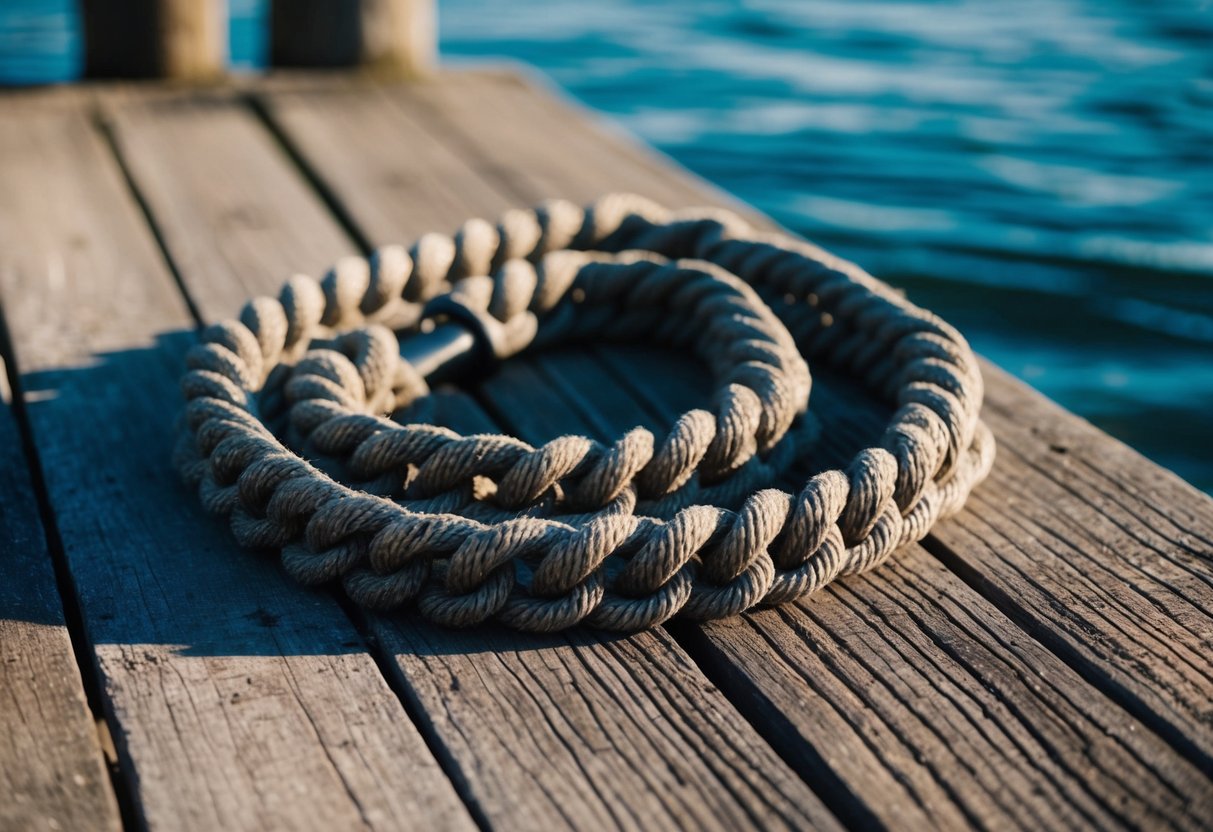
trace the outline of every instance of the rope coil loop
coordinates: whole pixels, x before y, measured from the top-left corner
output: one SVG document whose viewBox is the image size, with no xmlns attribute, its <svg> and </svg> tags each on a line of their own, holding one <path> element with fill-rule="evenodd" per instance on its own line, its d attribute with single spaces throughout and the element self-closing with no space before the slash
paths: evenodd
<svg viewBox="0 0 1213 832">
<path fill-rule="evenodd" d="M 368 258 L 344 258 L 320 282 L 296 275 L 275 298 L 251 300 L 237 319 L 207 328 L 188 355 L 177 467 L 208 510 L 226 517 L 241 546 L 279 551 L 285 571 L 306 585 L 339 580 L 352 601 L 381 611 L 412 603 L 434 622 L 461 627 L 492 619 L 519 630 L 552 631 L 583 624 L 624 631 L 655 626 L 676 614 L 708 620 L 803 597 L 839 576 L 871 569 L 959 508 L 993 463 L 994 439 L 979 418 L 983 384 L 975 357 L 959 332 L 859 269 L 786 235 L 754 231 L 735 215 L 718 210 L 670 211 L 634 195 L 608 195 L 583 210 L 563 200 L 508 213 L 498 225 L 471 219 L 453 236 L 426 234 L 409 250 L 389 245 Z M 483 354 L 499 359 L 569 340 L 649 339 L 696 355 L 715 382 L 710 405 L 682 414 L 662 438 L 637 427 L 608 446 L 581 436 L 561 436 L 537 448 L 504 435 L 464 435 L 430 424 L 399 424 L 388 416 L 427 395 L 426 371 L 402 357 L 401 345 L 448 319 L 463 320 Z M 771 488 L 803 454 L 817 427 L 805 414 L 811 388 L 809 361 L 847 373 L 894 409 L 879 445 L 859 452 L 845 469 L 816 473 L 796 495 Z"/>
</svg>

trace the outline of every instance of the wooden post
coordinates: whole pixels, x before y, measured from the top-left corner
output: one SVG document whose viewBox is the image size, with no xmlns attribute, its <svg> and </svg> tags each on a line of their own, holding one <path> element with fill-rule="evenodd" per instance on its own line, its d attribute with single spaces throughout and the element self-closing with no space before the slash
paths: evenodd
<svg viewBox="0 0 1213 832">
<path fill-rule="evenodd" d="M 432 71 L 436 65 L 437 33 L 435 0 L 361 0 L 361 27 L 362 36 L 360 60 L 363 65 L 374 71 L 413 77 L 422 76 Z"/>
<path fill-rule="evenodd" d="M 158 0 L 161 75 L 168 78 L 184 80 L 204 80 L 220 76 L 226 71 L 228 48 L 228 17 L 226 0 Z"/>
<path fill-rule="evenodd" d="M 407 77 L 422 76 L 432 71 L 436 62 L 436 19 L 435 0 L 293 0 L 286 2 L 279 1 L 272 5 L 272 62 L 278 66 L 334 67 L 362 66 L 377 73 Z"/>
<path fill-rule="evenodd" d="M 228 50 L 228 25 L 227 0 L 84 0 L 82 6 L 86 46 L 86 74 L 92 76 L 125 77 L 162 77 L 189 81 L 208 80 L 222 75 L 226 69 Z"/>
</svg>

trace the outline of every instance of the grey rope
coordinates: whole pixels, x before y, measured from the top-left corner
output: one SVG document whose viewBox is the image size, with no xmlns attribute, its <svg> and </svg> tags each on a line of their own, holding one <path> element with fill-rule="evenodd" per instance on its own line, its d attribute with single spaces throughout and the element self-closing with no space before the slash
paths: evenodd
<svg viewBox="0 0 1213 832">
<path fill-rule="evenodd" d="M 354 602 L 380 611 L 413 603 L 434 622 L 461 627 L 492 619 L 522 630 L 551 631 L 584 624 L 626 632 L 653 626 L 676 614 L 706 620 L 800 598 L 841 576 L 872 568 L 958 509 L 992 464 L 995 443 L 978 416 L 983 387 L 975 357 L 956 330 L 858 269 L 800 240 L 753 230 L 732 213 L 704 210 L 672 212 L 634 195 L 610 195 L 583 210 L 562 200 L 507 213 L 498 225 L 469 220 L 454 237 L 426 234 L 408 252 L 397 245 L 339 263 L 321 282 L 294 276 L 277 297 L 247 303 L 238 319 L 207 328 L 187 358 L 184 412 L 175 463 L 208 510 L 226 517 L 240 545 L 279 551 L 285 571 L 307 585 L 339 580 Z M 683 413 L 663 438 L 637 427 L 608 446 L 581 436 L 561 436 L 537 448 L 503 434 L 465 436 L 432 424 L 399 424 L 387 416 L 424 398 L 429 389 L 420 372 L 401 357 L 399 340 L 429 329 L 450 314 L 474 315 L 500 358 L 569 340 L 649 339 L 698 356 L 716 383 L 711 407 Z M 896 408 L 878 445 L 859 452 L 845 469 L 818 472 L 795 495 L 771 487 L 802 455 L 817 428 L 804 414 L 811 390 L 807 359 L 844 371 Z"/>
</svg>

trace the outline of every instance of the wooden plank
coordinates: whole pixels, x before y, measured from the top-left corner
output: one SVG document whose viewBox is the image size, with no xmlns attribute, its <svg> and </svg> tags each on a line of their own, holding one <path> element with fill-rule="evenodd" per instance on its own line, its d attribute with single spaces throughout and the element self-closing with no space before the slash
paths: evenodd
<svg viewBox="0 0 1213 832">
<path fill-rule="evenodd" d="M 834 826 L 834 821 L 813 794 L 740 719 L 666 634 L 645 634 L 623 642 L 604 634 L 534 637 L 489 629 L 466 632 L 445 630 L 417 619 L 374 616 L 368 622 L 380 648 L 390 653 L 398 680 L 456 772 L 460 787 L 487 823 L 517 828 L 627 826 L 724 828 Z M 265 155 L 249 112 L 229 106 L 225 114 L 212 107 L 208 117 L 216 122 L 196 136 L 174 122 L 191 119 L 187 105 L 128 102 L 113 108 L 114 129 L 122 148 L 140 153 L 128 162 L 173 254 L 174 242 L 195 233 L 204 241 L 217 230 L 198 226 L 224 214 L 220 207 L 238 199 L 256 216 L 292 224 L 297 211 L 307 233 L 325 236 L 314 224 L 315 207 L 303 204 L 286 180 L 297 175 L 284 158 Z M 243 274 L 260 293 L 276 291 L 280 275 L 298 264 L 298 253 L 281 235 L 263 228 L 265 244 L 253 260 L 223 259 L 224 267 Z M 245 298 L 244 285 L 212 272 L 215 263 L 197 272 L 182 267 L 181 278 L 190 291 L 206 282 L 203 315 L 233 311 Z M 258 172 L 256 181 L 197 182 L 181 168 L 198 153 L 210 153 L 219 168 L 244 156 Z M 445 422 L 465 430 L 494 429 L 466 398 L 445 397 L 440 415 Z M 400 240 L 418 234 L 435 219 L 412 214 L 412 200 L 395 199 L 403 225 Z M 371 132 L 375 122 L 349 121 L 370 148 L 392 151 L 395 135 Z M 367 180 L 368 173 L 352 171 L 354 154 L 346 149 L 338 162 L 354 183 Z M 412 142 L 419 172 L 427 160 Z M 475 193 L 462 196 L 475 211 Z M 155 181 L 159 176 L 175 180 L 171 187 Z M 357 154 L 373 166 L 378 156 Z M 326 156 L 317 166 L 327 172 Z"/>
<path fill-rule="evenodd" d="M 935 530 L 933 551 L 1028 630 L 1184 752 L 1206 772 L 1213 775 L 1213 499 L 1000 372 L 988 372 L 987 420 L 999 436 L 1002 459 L 974 500 L 972 509 Z"/>
<path fill-rule="evenodd" d="M 358 633 L 331 597 L 290 587 L 273 564 L 241 552 L 180 486 L 168 463 L 183 351 L 194 325 L 112 157 L 83 112 L 9 106 L 0 124 L 0 283 L 41 468 L 102 680 L 103 702 L 140 823 L 155 828 L 398 828 L 426 816 L 438 827 L 471 828 L 470 817 L 366 650 Z"/>
<path fill-rule="evenodd" d="M 73 650 L 27 463 L 13 413 L 4 360 L 0 358 L 0 527 L 3 531 L 0 554 L 8 580 L 0 582 L 0 788 L 0 829 L 47 828 L 115 831 L 122 825 Z"/>
<path fill-rule="evenodd" d="M 678 631 L 701 658 L 718 666 L 728 692 L 745 701 L 768 722 L 786 725 L 782 752 L 870 794 L 882 794 L 904 783 L 933 824 L 981 825 L 993 817 L 1019 825 L 1197 827 L 1213 808 L 1213 792 L 1196 768 L 1042 646 L 920 547 L 911 547 L 876 572 L 839 582 L 796 606 Z M 591 405 L 610 395 L 619 411 L 620 386 L 637 396 L 667 424 L 688 407 L 703 406 L 707 392 L 691 361 L 630 349 L 599 351 L 615 372 L 616 389 L 602 382 L 583 385 L 580 392 Z M 880 431 L 876 408 L 865 412 L 853 391 L 840 395 L 828 376 L 815 382 L 814 408 L 823 426 L 823 446 L 809 452 L 815 458 L 846 458 Z M 789 738 L 797 735 L 812 748 L 849 749 L 820 761 Z M 950 798 L 964 819 L 937 814 Z M 556 388 L 583 374 L 559 372 Z M 803 707 L 806 693 L 819 707 Z M 615 432 L 635 419 L 615 423 Z"/>
<path fill-rule="evenodd" d="M 407 233 L 420 234 L 483 212 L 495 217 L 512 205 L 505 196 L 491 191 L 478 193 L 479 202 L 446 183 L 459 176 L 467 164 L 457 147 L 449 146 L 430 134 L 417 119 L 402 116 L 381 87 L 347 83 L 313 84 L 307 89 L 287 89 L 259 99 L 275 128 L 289 135 L 292 146 L 309 160 L 325 159 L 325 170 L 316 183 L 338 212 L 370 246 L 372 240 L 405 240 Z M 360 125 L 357 131 L 348 129 L 350 124 Z"/>
<path fill-rule="evenodd" d="M 392 99 L 406 104 L 404 111 L 433 124 L 446 125 L 443 136 L 485 172 L 495 174 L 496 182 L 527 206 L 557 196 L 583 205 L 604 193 L 604 178 L 594 170 L 605 163 L 613 172 L 605 190 L 639 192 L 672 207 L 702 204 L 702 196 L 671 181 L 669 176 L 655 176 L 653 165 L 642 162 L 644 151 L 638 148 L 625 162 L 614 145 L 602 142 L 599 133 L 566 104 L 553 109 L 554 100 L 536 94 L 533 87 L 514 72 L 476 70 L 445 75 L 434 83 L 412 85 L 398 89 Z M 539 156 L 546 160 L 543 165 L 532 165 L 525 162 Z M 546 129 L 534 129 L 541 122 Z"/>
<path fill-rule="evenodd" d="M 668 829 L 837 828 L 819 800 L 755 733 L 670 636 L 660 629 L 623 638 L 584 629 L 546 637 L 519 634 L 488 625 L 463 632 L 437 628 L 413 616 L 374 617 L 374 632 L 395 654 L 402 681 L 419 709 L 435 718 L 434 730 L 464 776 L 467 789 L 492 824 L 523 829 L 544 827 Z M 464 433 L 502 430 L 464 395 L 447 395 L 440 422 Z M 579 429 L 578 422 L 565 420 L 559 432 Z M 554 413 L 540 404 L 535 412 Z"/>
<path fill-rule="evenodd" d="M 988 362 L 983 362 L 990 422 L 1003 449 L 990 482 L 974 498 L 973 508 L 939 529 L 927 544 L 1001 609 L 1090 680 L 1171 742 L 1208 774 L 1213 774 L 1213 651 L 1209 650 L 1212 624 L 1213 501 L 1081 420 L 1074 418 Z M 596 144 L 589 127 L 576 127 L 546 95 L 497 73 L 479 73 L 460 82 L 485 84 L 483 117 L 496 124 L 518 111 L 537 135 L 560 135 L 563 142 L 582 141 L 571 152 L 576 160 L 594 159 L 580 166 L 582 179 L 599 177 L 578 187 L 585 193 L 632 185 L 633 162 L 653 184 L 640 186 L 641 193 L 671 192 L 673 204 L 718 204 L 717 192 L 674 164 L 653 165 L 653 155 L 620 138 L 599 133 Z M 492 133 L 453 111 L 446 123 L 462 134 L 467 145 L 499 164 L 505 164 Z M 556 146 L 525 155 L 525 142 L 509 147 L 515 164 L 529 168 L 547 166 Z M 401 96 L 409 102 L 419 94 L 410 89 Z"/>
<path fill-rule="evenodd" d="M 1137 725 L 1045 651 L 1018 657 L 1004 673 L 1001 643 L 971 637 L 936 607 L 915 642 L 890 640 L 882 629 L 869 627 L 856 607 L 837 602 L 818 624 L 799 612 L 788 621 L 761 618 L 759 644 L 770 644 L 765 654 L 742 648 L 734 635 L 709 631 L 710 645 L 720 644 L 713 658 L 723 676 L 758 677 L 752 683 L 735 685 L 734 692 L 771 697 L 762 716 L 771 737 L 783 737 L 785 755 L 815 782 L 827 782 L 845 797 L 831 796 L 850 821 L 891 823 L 915 818 L 921 824 L 957 826 L 995 818 L 1033 827 L 1045 816 L 1110 825 L 1162 819 L 1178 826 L 1193 825 L 1194 805 L 1180 795 L 1203 778 L 1153 736 L 1138 740 Z M 505 190 L 521 204 L 537 200 L 541 188 L 556 187 L 577 167 L 536 137 L 528 151 L 524 133 L 555 135 L 555 123 L 537 123 L 535 112 L 491 109 L 492 94 L 463 105 L 464 82 L 444 96 L 441 81 L 402 90 L 399 123 L 430 130 L 441 145 L 469 155 L 462 169 L 443 168 L 446 189 L 462 194 L 483 193 L 493 201 Z M 577 356 L 550 357 L 529 366 L 514 363 L 486 388 L 485 400 L 526 439 L 548 438 L 571 427 L 611 435 L 651 417 L 594 376 L 598 369 Z M 308 125 L 328 122 L 328 98 L 284 95 L 269 104 L 350 215 L 366 221 L 376 235 L 391 235 L 390 205 L 369 204 L 361 192 L 341 188 L 350 177 L 347 162 L 335 172 L 309 150 Z M 862 603 L 908 619 L 913 613 L 906 592 L 921 606 L 933 581 L 949 581 L 988 629 L 1023 634 L 920 550 L 916 551 L 927 572 L 905 573 L 898 582 L 916 581 L 899 595 L 858 588 Z M 580 166 L 598 171 L 598 185 L 585 173 L 562 193 L 596 193 L 626 177 L 616 166 Z M 937 637 L 959 641 L 962 650 L 981 655 L 992 671 L 975 672 L 930 639 Z M 1124 739 L 1097 767 L 1088 763 L 1083 748 L 1112 730 Z M 834 640 L 851 666 L 840 671 L 818 661 L 807 645 Z M 910 680 L 883 682 L 864 662 L 896 667 L 914 660 Z M 1016 707 L 1037 715 L 1059 709 L 1066 720 L 1045 722 L 1041 739 L 1031 718 L 1012 719 Z M 1020 680 L 1000 709 L 987 687 L 1009 676 Z M 1141 793 L 1127 792 L 1120 772 L 1127 767 L 1146 785 Z M 825 679 L 818 708 L 803 707 L 818 675 Z M 1045 685 L 1033 669 L 1043 657 L 1048 678 L 1059 677 Z M 962 703 L 963 717 L 954 717 L 940 702 Z M 922 697 L 922 690 L 948 690 L 942 701 Z M 783 666 L 784 671 L 761 676 L 753 668 Z M 1095 702 L 1087 709 L 1068 704 L 1070 697 Z M 1161 773 L 1140 762 L 1139 755 L 1161 763 Z M 657 388 L 679 379 L 653 375 Z M 442 101 L 461 114 L 444 118 Z M 821 749 L 841 748 L 847 752 L 823 756 Z M 553 398 L 550 389 L 579 391 Z M 879 738 L 872 740 L 865 729 L 875 725 Z M 469 119 L 480 111 L 480 125 Z"/>
<path fill-rule="evenodd" d="M 759 227 L 775 228 L 773 221 L 729 193 L 683 169 L 670 158 L 639 140 L 614 122 L 590 111 L 525 63 L 503 67 L 479 67 L 445 74 L 433 84 L 416 84 L 398 89 L 394 98 L 407 103 L 406 112 L 422 107 L 433 122 L 450 126 L 446 132 L 466 143 L 468 156 L 478 158 L 480 166 L 497 165 L 507 171 L 528 170 L 531 177 L 542 177 L 543 173 L 507 160 L 529 158 L 539 149 L 549 158 L 545 167 L 559 166 L 562 174 L 553 191 L 536 189 L 527 195 L 528 203 L 558 195 L 582 204 L 608 192 L 639 192 L 671 208 L 723 205 Z M 484 133 L 484 119 L 500 124 L 500 130 Z"/>
<path fill-rule="evenodd" d="M 278 286 L 294 273 L 319 274 L 341 256 L 357 253 L 358 248 L 333 221 L 302 178 L 282 164 L 282 153 L 273 136 L 260 127 L 251 113 L 233 106 L 230 93 L 180 95 L 131 88 L 106 92 L 104 113 L 115 143 L 148 205 L 171 206 L 171 213 L 157 211 L 173 221 L 155 222 L 177 273 L 189 276 L 189 298 L 204 318 L 212 320 L 236 315 L 244 299 L 265 291 L 266 285 Z M 223 146 L 235 140 L 242 152 L 224 152 Z M 275 192 L 279 201 L 266 205 L 264 193 Z"/>
</svg>

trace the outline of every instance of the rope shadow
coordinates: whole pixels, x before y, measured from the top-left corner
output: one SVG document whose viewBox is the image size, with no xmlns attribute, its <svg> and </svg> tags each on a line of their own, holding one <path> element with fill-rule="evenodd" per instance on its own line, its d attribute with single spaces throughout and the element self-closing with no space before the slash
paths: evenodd
<svg viewBox="0 0 1213 832">
<path fill-rule="evenodd" d="M 282 571 L 275 554 L 242 551 L 222 521 L 206 513 L 170 466 L 176 419 L 182 401 L 177 388 L 186 350 L 197 340 L 194 331 L 162 332 L 149 347 L 101 353 L 90 364 L 31 372 L 19 378 L 21 410 L 37 454 L 49 509 L 51 550 L 70 582 L 87 642 L 96 650 L 105 645 L 169 644 L 184 656 L 336 655 L 376 650 L 371 631 L 387 626 L 417 656 L 539 650 L 620 640 L 621 636 L 582 628 L 563 635 L 527 635 L 491 625 L 463 630 L 444 629 L 408 611 L 382 616 L 364 613 L 350 605 L 335 587 L 309 588 L 297 584 Z M 659 424 L 681 409 L 702 405 L 708 385 L 685 360 L 635 346 L 592 348 L 576 346 L 511 361 L 504 372 L 467 394 L 440 392 L 433 396 L 433 420 L 462 431 L 505 429 L 534 442 L 573 431 L 604 440 L 622 424 Z M 814 379 L 817 414 L 829 439 L 809 459 L 814 466 L 836 465 L 872 439 L 884 415 L 843 379 Z M 629 383 L 628 367 L 643 368 L 644 386 Z M 19 607 L 9 616 L 43 618 Z M 530 414 L 518 402 L 532 402 Z"/>
<path fill-rule="evenodd" d="M 362 653 L 369 649 L 365 620 L 347 615 L 337 589 L 298 586 L 281 569 L 274 554 L 242 551 L 223 522 L 205 512 L 194 495 L 179 479 L 170 462 L 175 436 L 174 422 L 183 402 L 177 389 L 186 351 L 197 340 L 193 330 L 161 333 L 152 346 L 97 354 L 89 364 L 30 372 L 19 378 L 20 417 L 28 426 L 49 510 L 47 534 L 51 551 L 67 578 L 65 606 L 78 606 L 84 637 L 95 652 L 109 645 L 172 645 L 181 656 L 258 656 Z M 613 634 L 586 631 L 568 637 L 491 633 L 492 627 L 455 631 L 416 619 L 406 612 L 391 617 L 415 632 L 417 649 L 435 654 L 544 649 L 568 644 L 616 640 Z M 55 604 L 35 604 L 27 598 L 0 608 L 1 617 L 62 626 Z M 21 568 L 9 550 L 4 560 Z M 21 542 L 8 540 L 5 550 Z"/>
</svg>

